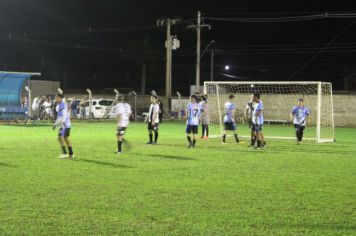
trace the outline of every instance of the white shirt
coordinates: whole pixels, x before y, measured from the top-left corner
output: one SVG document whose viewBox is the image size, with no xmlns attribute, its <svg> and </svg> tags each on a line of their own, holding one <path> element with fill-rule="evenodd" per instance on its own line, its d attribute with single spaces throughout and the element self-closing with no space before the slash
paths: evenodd
<svg viewBox="0 0 356 236">
<path fill-rule="evenodd" d="M 119 103 L 116 108 L 116 115 L 119 116 L 120 114 L 120 121 L 118 123 L 118 127 L 127 127 L 129 123 L 129 119 L 132 112 L 131 110 L 131 106 L 129 104 L 125 103 Z"/>
<path fill-rule="evenodd" d="M 150 105 L 149 114 L 149 123 L 152 123 L 152 119 L 153 119 L 155 114 L 157 114 L 156 116 L 156 120 L 155 118 L 154 123 L 159 123 L 159 111 L 160 109 L 158 104 L 152 104 Z"/>
</svg>

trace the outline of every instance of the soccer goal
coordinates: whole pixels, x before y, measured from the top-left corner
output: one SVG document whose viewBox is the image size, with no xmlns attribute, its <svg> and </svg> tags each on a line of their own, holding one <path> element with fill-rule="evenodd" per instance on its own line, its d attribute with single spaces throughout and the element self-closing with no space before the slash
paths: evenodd
<svg viewBox="0 0 356 236">
<path fill-rule="evenodd" d="M 288 121 L 293 107 L 296 106 L 299 98 L 303 98 L 305 106 L 310 109 L 310 122 L 305 132 L 305 140 L 314 140 L 317 142 L 331 142 L 335 141 L 334 134 L 333 98 L 332 93 L 332 84 L 324 82 L 204 82 L 204 93 L 208 95 L 209 110 L 211 118 L 210 133 L 210 137 L 221 137 L 223 129 L 224 103 L 228 100 L 228 96 L 232 94 L 235 95 L 235 103 L 237 106 L 237 114 L 238 132 L 241 137 L 249 137 L 250 133 L 248 125 L 248 120 L 245 116 L 245 111 L 247 103 L 251 101 L 251 97 L 254 92 L 259 92 L 264 106 L 264 133 L 267 138 L 284 139 L 295 139 L 293 124 Z"/>
</svg>

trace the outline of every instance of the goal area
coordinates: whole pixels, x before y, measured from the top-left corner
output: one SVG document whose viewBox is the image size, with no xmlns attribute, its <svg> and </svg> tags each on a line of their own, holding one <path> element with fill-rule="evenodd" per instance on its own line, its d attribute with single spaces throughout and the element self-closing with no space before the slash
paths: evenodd
<svg viewBox="0 0 356 236">
<path fill-rule="evenodd" d="M 245 115 L 246 106 L 251 99 L 253 93 L 258 92 L 261 96 L 264 108 L 264 123 L 263 130 L 267 139 L 295 139 L 295 132 L 293 126 L 293 122 L 290 122 L 290 115 L 294 106 L 298 105 L 298 99 L 302 98 L 306 107 L 310 110 L 309 122 L 304 133 L 305 140 L 314 140 L 317 142 L 334 142 L 335 138 L 334 129 L 334 124 L 332 84 L 325 82 L 242 82 L 222 82 L 204 82 L 204 93 L 208 95 L 208 100 L 209 112 L 211 120 L 210 129 L 210 137 L 221 137 L 223 130 L 224 105 L 230 95 L 235 95 L 234 102 L 237 106 L 236 115 L 239 136 L 244 137 L 250 137 L 250 130 L 248 126 L 248 119 Z"/>
</svg>

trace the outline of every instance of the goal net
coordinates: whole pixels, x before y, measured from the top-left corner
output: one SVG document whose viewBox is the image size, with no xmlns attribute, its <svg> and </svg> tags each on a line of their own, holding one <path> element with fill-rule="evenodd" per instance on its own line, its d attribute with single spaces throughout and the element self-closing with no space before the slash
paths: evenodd
<svg viewBox="0 0 356 236">
<path fill-rule="evenodd" d="M 306 107 L 310 110 L 309 123 L 304 133 L 305 140 L 314 140 L 317 142 L 334 142 L 334 136 L 333 100 L 332 95 L 332 84 L 323 82 L 204 82 L 204 93 L 208 95 L 208 99 L 209 113 L 211 118 L 210 131 L 210 137 L 221 137 L 223 129 L 224 104 L 228 100 L 228 96 L 232 94 L 235 95 L 234 102 L 237 106 L 237 114 L 238 134 L 242 137 L 250 137 L 250 130 L 248 126 L 248 118 L 245 116 L 246 104 L 251 101 L 251 97 L 254 92 L 260 93 L 264 108 L 264 134 L 266 138 L 287 139 L 295 139 L 295 134 L 293 125 L 289 120 L 293 107 L 297 105 L 299 98 L 302 98 Z"/>
</svg>

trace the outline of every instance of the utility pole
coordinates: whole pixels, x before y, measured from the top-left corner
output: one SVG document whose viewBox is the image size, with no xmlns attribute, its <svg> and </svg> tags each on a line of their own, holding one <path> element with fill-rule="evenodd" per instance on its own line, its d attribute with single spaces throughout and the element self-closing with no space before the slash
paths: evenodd
<svg viewBox="0 0 356 236">
<path fill-rule="evenodd" d="M 201 46 L 201 29 L 204 28 L 208 28 L 209 30 L 211 29 L 211 25 L 201 24 L 201 13 L 202 12 L 198 11 L 197 21 L 197 25 L 192 25 L 187 27 L 190 28 L 192 28 L 196 30 L 197 30 L 197 37 L 196 62 L 196 92 L 200 92 L 200 64 L 201 58 L 200 54 Z"/>
<path fill-rule="evenodd" d="M 210 81 L 213 81 L 214 71 L 214 47 L 211 52 L 211 61 L 210 76 Z"/>
<path fill-rule="evenodd" d="M 181 20 L 177 19 L 165 19 L 161 20 L 157 20 L 157 26 L 161 26 L 166 25 L 166 40 L 165 44 L 166 50 L 166 75 L 165 90 L 165 94 L 167 98 L 171 98 L 172 84 L 172 50 L 174 46 L 174 42 L 175 42 L 172 35 L 171 34 L 171 26 L 176 24 Z"/>
</svg>

